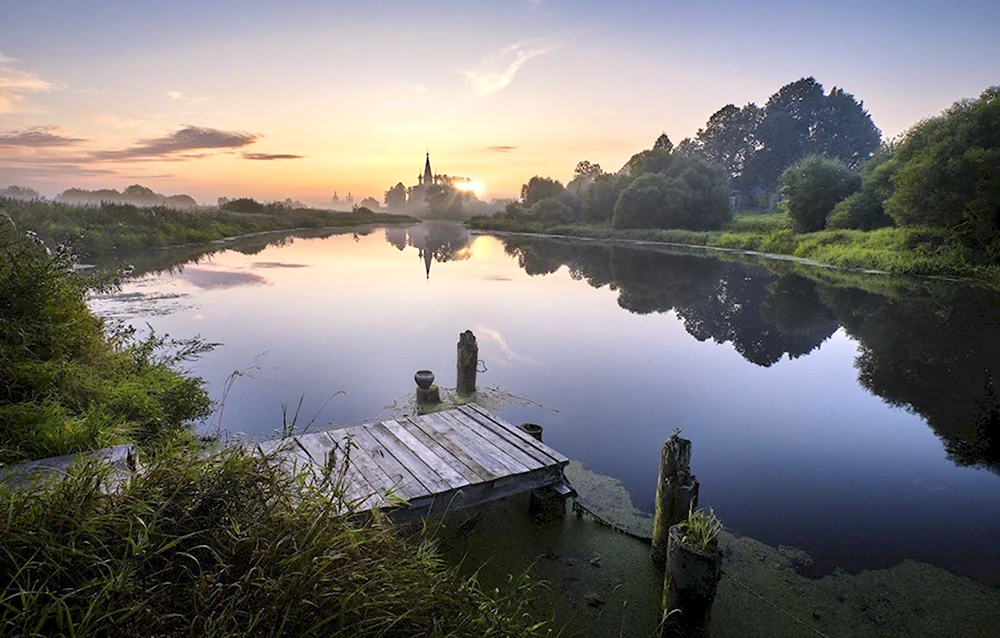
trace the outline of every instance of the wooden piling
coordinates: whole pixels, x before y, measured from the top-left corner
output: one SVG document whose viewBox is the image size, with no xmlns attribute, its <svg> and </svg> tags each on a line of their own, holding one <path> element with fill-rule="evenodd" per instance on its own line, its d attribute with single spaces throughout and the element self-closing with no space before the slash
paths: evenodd
<svg viewBox="0 0 1000 638">
<path fill-rule="evenodd" d="M 666 558 L 669 531 L 672 526 L 686 519 L 690 511 L 697 507 L 699 484 L 690 469 L 691 451 L 691 441 L 680 437 L 678 433 L 674 433 L 664 444 L 662 449 L 655 503 L 655 513 L 651 555 L 655 564 L 663 565 Z"/>
<path fill-rule="evenodd" d="M 461 395 L 470 395 L 476 393 L 476 378 L 478 363 L 478 347 L 475 335 L 469 329 L 459 335 L 460 336 L 457 346 L 457 392 Z"/>
<path fill-rule="evenodd" d="M 566 509 L 565 501 L 566 497 L 549 487 L 533 489 L 529 495 L 529 517 L 536 522 L 546 522 L 564 518 Z M 538 441 L 542 443 L 543 427 L 533 423 L 523 423 L 517 427 Z"/>
<path fill-rule="evenodd" d="M 669 531 L 663 598 L 664 615 L 658 633 L 662 638 L 706 638 L 710 635 L 711 623 L 711 611 L 721 574 L 722 557 L 717 543 L 704 548 L 694 546 L 682 541 L 679 526 L 672 526 Z"/>
</svg>

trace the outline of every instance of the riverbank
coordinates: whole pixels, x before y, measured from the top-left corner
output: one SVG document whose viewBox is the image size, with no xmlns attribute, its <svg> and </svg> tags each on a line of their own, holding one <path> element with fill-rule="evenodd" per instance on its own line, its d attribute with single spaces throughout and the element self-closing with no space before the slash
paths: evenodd
<svg viewBox="0 0 1000 638">
<path fill-rule="evenodd" d="M 106 254 L 206 243 L 264 232 L 379 225 L 419 223 L 418 219 L 405 215 L 372 212 L 367 209 L 359 209 L 347 212 L 300 208 L 276 208 L 267 212 L 245 213 L 220 209 L 184 210 L 165 207 L 140 207 L 124 204 L 104 203 L 97 205 L 81 205 L 39 200 L 27 201 L 0 197 L 0 213 L 6 214 L 22 232 L 31 231 L 48 244 L 70 243 L 79 255 L 90 258 Z"/>
<path fill-rule="evenodd" d="M 556 224 L 498 216 L 472 218 L 467 225 L 474 230 L 607 240 L 646 242 L 683 246 L 698 246 L 725 251 L 800 260 L 804 263 L 850 270 L 871 271 L 897 275 L 938 276 L 994 280 L 1000 277 L 1000 265 L 990 261 L 989 257 L 965 247 L 943 230 L 924 228 L 885 228 L 872 231 L 828 230 L 811 233 L 794 233 L 786 214 L 766 214 L 762 215 L 739 215 L 720 231 L 695 231 L 652 229 L 617 230 L 606 224 Z"/>
</svg>

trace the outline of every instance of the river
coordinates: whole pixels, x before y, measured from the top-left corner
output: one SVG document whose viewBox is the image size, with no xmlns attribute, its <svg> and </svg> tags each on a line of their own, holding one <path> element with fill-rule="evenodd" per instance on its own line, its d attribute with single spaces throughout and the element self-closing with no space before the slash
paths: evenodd
<svg viewBox="0 0 1000 638">
<path fill-rule="evenodd" d="M 651 511 L 660 446 L 676 427 L 694 443 L 693 468 L 701 484 L 701 505 L 712 507 L 728 528 L 768 544 L 800 547 L 814 559 L 802 572 L 815 577 L 837 568 L 850 572 L 892 566 L 909 557 L 995 587 L 1000 585 L 1000 406 L 994 378 L 1000 362 L 1000 293 L 983 286 L 838 272 L 782 262 L 753 261 L 689 250 L 538 238 L 473 235 L 454 223 L 428 222 L 418 226 L 286 239 L 257 238 L 204 248 L 154 252 L 132 259 L 140 275 L 115 292 L 91 299 L 97 312 L 177 337 L 198 336 L 221 345 L 188 368 L 203 378 L 223 409 L 199 428 L 266 438 L 280 431 L 283 419 L 314 428 L 367 421 L 400 408 L 414 391 L 413 371 L 429 367 L 443 386 L 454 386 L 457 335 L 468 328 L 477 335 L 484 368 L 479 384 L 507 398 L 499 414 L 509 421 L 542 423 L 546 442 L 592 471 L 619 480 L 639 509 Z"/>
</svg>

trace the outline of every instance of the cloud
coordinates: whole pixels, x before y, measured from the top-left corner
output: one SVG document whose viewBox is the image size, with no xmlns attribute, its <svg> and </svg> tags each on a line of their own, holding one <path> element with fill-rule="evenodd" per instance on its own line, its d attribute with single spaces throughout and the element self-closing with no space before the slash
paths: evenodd
<svg viewBox="0 0 1000 638">
<path fill-rule="evenodd" d="M 197 97 L 189 96 L 180 91 L 171 90 L 166 93 L 172 100 L 184 101 L 191 105 L 195 105 L 207 101 L 207 98 L 203 97 Z"/>
<path fill-rule="evenodd" d="M 483 95 L 493 94 L 503 90 L 512 82 L 516 74 L 525 62 L 535 57 L 551 52 L 555 48 L 550 46 L 542 46 L 530 48 L 520 44 L 516 44 L 508 47 L 499 54 L 480 63 L 477 68 L 462 72 L 471 82 L 476 91 Z"/>
<path fill-rule="evenodd" d="M 244 152 L 241 156 L 245 159 L 252 160 L 262 160 L 266 161 L 273 160 L 277 160 L 300 159 L 305 157 L 301 155 L 291 154 L 280 154 L 258 153 L 248 153 Z"/>
<path fill-rule="evenodd" d="M 516 146 L 509 146 L 502 145 L 498 146 L 489 146 L 484 148 L 485 152 L 498 153 L 506 153 L 511 152 L 519 148 Z"/>
<path fill-rule="evenodd" d="M 0 114 L 14 111 L 14 103 L 24 99 L 24 93 L 51 91 L 60 87 L 55 83 L 44 79 L 33 73 L 17 69 L 12 66 L 17 60 L 0 54 Z"/>
<path fill-rule="evenodd" d="M 71 137 L 57 133 L 58 127 L 35 127 L 19 130 L 0 131 L 0 147 L 24 147 L 37 148 L 65 146 L 87 141 L 83 139 Z"/>
<path fill-rule="evenodd" d="M 127 160 L 178 157 L 188 159 L 206 156 L 204 154 L 184 154 L 184 152 L 207 149 L 220 149 L 241 148 L 257 141 L 260 135 L 243 132 L 226 131 L 204 127 L 198 127 L 189 125 L 165 136 L 140 140 L 127 149 L 94 152 L 91 157 L 101 160 Z"/>
</svg>

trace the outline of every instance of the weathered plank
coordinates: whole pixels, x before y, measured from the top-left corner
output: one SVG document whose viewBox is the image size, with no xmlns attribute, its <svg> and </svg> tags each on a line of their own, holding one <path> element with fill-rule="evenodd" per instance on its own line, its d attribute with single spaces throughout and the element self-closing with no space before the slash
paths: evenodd
<svg viewBox="0 0 1000 638">
<path fill-rule="evenodd" d="M 368 433 L 372 435 L 383 447 L 425 487 L 428 493 L 433 494 L 449 490 L 452 486 L 435 471 L 434 467 L 426 463 L 413 451 L 387 429 L 383 423 L 375 423 L 367 428 Z"/>
<path fill-rule="evenodd" d="M 359 427 L 352 430 L 353 437 L 363 451 L 367 453 L 367 457 L 374 461 L 392 480 L 400 497 L 407 500 L 423 496 L 430 493 L 430 489 L 421 483 L 419 479 L 388 452 L 371 434 L 368 427 Z"/>
<path fill-rule="evenodd" d="M 425 463 L 433 469 L 447 483 L 450 488 L 459 488 L 470 484 L 470 481 L 443 458 L 437 454 L 400 423 L 394 420 L 387 420 L 381 424 Z"/>
<path fill-rule="evenodd" d="M 405 419 L 400 422 L 404 429 L 431 449 L 435 454 L 470 483 L 477 483 L 491 479 L 492 474 L 490 471 L 464 452 L 460 447 L 447 448 L 436 438 L 436 434 L 430 434 L 413 419 Z"/>
<path fill-rule="evenodd" d="M 451 421 L 454 427 L 463 427 L 466 431 L 479 437 L 487 444 L 496 448 L 507 457 L 517 462 L 528 471 L 546 466 L 533 457 L 509 442 L 506 438 L 489 428 L 479 421 L 459 412 L 443 412 L 438 415 L 444 419 Z"/>
<path fill-rule="evenodd" d="M 442 439 L 459 446 L 483 465 L 489 469 L 493 479 L 512 474 L 527 472 L 527 468 L 508 459 L 494 449 L 490 450 L 482 440 L 467 432 L 461 427 L 456 428 L 448 421 L 441 418 L 439 414 L 429 414 L 421 417 L 421 422 L 425 424 Z"/>
<path fill-rule="evenodd" d="M 515 437 L 518 441 L 557 463 L 568 463 L 569 459 L 545 444 L 539 441 L 516 426 L 490 413 L 476 403 L 468 403 L 457 409 L 465 414 L 478 416 L 499 426 Z"/>
</svg>

